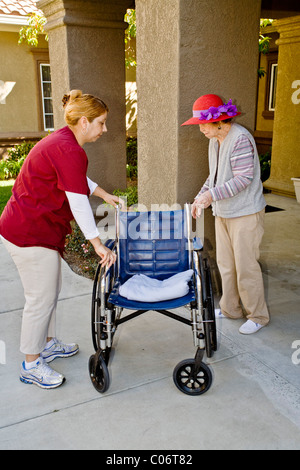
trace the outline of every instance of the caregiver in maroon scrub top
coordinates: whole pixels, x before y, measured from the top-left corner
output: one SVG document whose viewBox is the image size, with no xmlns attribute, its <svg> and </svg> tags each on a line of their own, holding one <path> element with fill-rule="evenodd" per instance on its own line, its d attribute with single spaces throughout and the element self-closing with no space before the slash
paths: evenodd
<svg viewBox="0 0 300 470">
<path fill-rule="evenodd" d="M 20 350 L 25 356 L 21 369 L 20 378 L 22 382 L 33 384 L 46 389 L 59 387 L 64 381 L 66 377 L 50 368 L 49 363 L 57 357 L 69 357 L 77 353 L 79 349 L 77 344 L 65 344 L 56 339 L 55 319 L 56 315 L 56 307 L 61 286 L 61 258 L 64 248 L 66 235 L 71 232 L 70 221 L 75 219 L 86 238 L 91 242 L 103 265 L 109 266 L 116 261 L 115 254 L 101 243 L 96 225 L 88 198 L 91 194 L 98 196 L 114 206 L 120 202 L 118 197 L 108 193 L 87 177 L 88 159 L 82 145 L 88 142 L 95 142 L 107 130 L 106 125 L 108 107 L 101 99 L 89 94 L 84 94 L 79 90 L 72 90 L 69 95 L 64 95 L 63 102 L 66 126 L 54 132 L 37 143 L 27 156 L 13 187 L 12 195 L 5 208 L 0 219 L 0 233 L 2 241 L 11 255 L 17 267 L 24 288 L 25 302 L 22 321 Z"/>
</svg>

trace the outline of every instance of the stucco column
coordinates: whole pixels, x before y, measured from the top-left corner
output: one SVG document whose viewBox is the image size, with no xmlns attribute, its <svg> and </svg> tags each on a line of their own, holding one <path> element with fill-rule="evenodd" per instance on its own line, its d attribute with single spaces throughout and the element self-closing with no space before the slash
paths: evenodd
<svg viewBox="0 0 300 470">
<path fill-rule="evenodd" d="M 277 20 L 273 23 L 280 35 L 276 42 L 278 45 L 278 69 L 274 121 L 270 178 L 264 184 L 265 187 L 272 190 L 272 192 L 288 196 L 294 196 L 295 194 L 292 177 L 300 177 L 300 149 L 299 140 L 300 118 L 300 16 Z"/>
<path fill-rule="evenodd" d="M 91 93 L 101 98 L 108 106 L 110 110 L 107 123 L 108 133 L 104 135 L 95 143 L 85 145 L 89 160 L 88 176 L 110 192 L 116 188 L 126 188 L 126 162 L 125 95 L 125 72 L 124 31 L 126 27 L 124 20 L 124 14 L 132 2 L 128 0 L 69 0 L 40 0 L 37 5 L 44 13 L 47 19 L 46 29 L 49 35 L 49 45 L 54 111 L 54 120 L 56 129 L 65 125 L 63 118 L 62 97 L 72 89 L 80 89 L 85 93 Z"/>
<path fill-rule="evenodd" d="M 198 126 L 180 127 L 180 124 L 192 116 L 192 107 L 195 100 L 203 94 L 214 93 L 220 95 L 226 102 L 231 98 L 243 115 L 236 120 L 253 132 L 254 128 L 256 104 L 260 0 L 165 0 L 161 2 L 154 0 L 136 0 L 137 32 L 137 66 L 138 122 L 139 202 L 149 205 L 183 203 L 194 199 L 208 175 L 208 141 L 200 132 Z M 205 213 L 205 236 L 207 240 L 207 246 L 214 246 L 214 221 L 208 209 Z"/>
</svg>

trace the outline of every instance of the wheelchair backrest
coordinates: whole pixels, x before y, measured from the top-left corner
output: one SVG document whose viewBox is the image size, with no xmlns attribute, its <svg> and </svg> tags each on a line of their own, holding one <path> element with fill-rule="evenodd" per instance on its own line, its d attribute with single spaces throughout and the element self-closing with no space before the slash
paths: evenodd
<svg viewBox="0 0 300 470">
<path fill-rule="evenodd" d="M 117 233 L 119 256 L 119 277 L 121 282 L 125 282 L 130 277 L 136 274 L 142 274 L 159 279 L 164 279 L 190 268 L 191 258 L 190 254 L 189 231 L 189 212 L 185 207 L 185 210 L 140 212 L 119 212 L 118 223 L 118 235 Z"/>
</svg>

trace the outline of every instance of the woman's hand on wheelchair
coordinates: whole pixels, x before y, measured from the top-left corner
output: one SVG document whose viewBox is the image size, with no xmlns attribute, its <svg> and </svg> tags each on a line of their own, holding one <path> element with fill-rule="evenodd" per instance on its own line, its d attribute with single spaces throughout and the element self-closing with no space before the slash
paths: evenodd
<svg viewBox="0 0 300 470">
<path fill-rule="evenodd" d="M 202 209 L 204 209 L 204 205 L 199 203 L 197 198 L 192 205 L 191 208 L 191 213 L 193 218 L 196 219 L 196 218 L 201 216 Z"/>
<path fill-rule="evenodd" d="M 109 268 L 115 263 L 116 259 L 116 254 L 104 245 L 101 242 L 99 238 L 95 238 L 95 239 L 90 240 L 93 246 L 96 253 L 101 259 L 100 264 Z"/>
<path fill-rule="evenodd" d="M 116 208 L 119 204 L 120 209 L 123 210 L 124 210 L 125 204 L 123 200 L 119 197 L 112 194 L 110 194 L 106 193 L 104 198 L 105 202 L 111 205 Z"/>
<path fill-rule="evenodd" d="M 192 217 L 196 218 L 201 216 L 202 209 L 205 209 L 209 207 L 213 201 L 212 196 L 209 190 L 203 193 L 198 197 L 195 199 L 193 204 L 192 205 L 191 209 Z"/>
</svg>

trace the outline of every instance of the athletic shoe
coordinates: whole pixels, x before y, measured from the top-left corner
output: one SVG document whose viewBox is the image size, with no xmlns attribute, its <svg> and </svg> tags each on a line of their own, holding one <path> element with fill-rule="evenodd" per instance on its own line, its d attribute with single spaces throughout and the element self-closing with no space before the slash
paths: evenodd
<svg viewBox="0 0 300 470">
<path fill-rule="evenodd" d="M 248 320 L 240 327 L 239 332 L 243 334 L 251 334 L 255 333 L 265 326 L 254 322 L 252 320 Z"/>
<path fill-rule="evenodd" d="M 41 355 L 45 362 L 49 363 L 55 359 L 58 358 L 63 358 L 70 357 L 74 355 L 79 351 L 79 347 L 78 345 L 74 343 L 70 344 L 65 344 L 55 338 L 53 338 L 52 342 L 54 343 L 53 344 L 47 348 L 45 348 Z"/>
<path fill-rule="evenodd" d="M 215 319 L 225 318 L 229 318 L 227 317 L 223 314 L 222 313 L 220 309 L 215 309 Z"/>
<path fill-rule="evenodd" d="M 27 384 L 34 384 L 44 389 L 51 389 L 59 387 L 65 381 L 65 377 L 61 374 L 55 371 L 49 366 L 44 362 L 42 358 L 39 358 L 37 365 L 29 369 L 25 369 L 25 362 L 22 363 L 20 377 L 21 381 Z"/>
</svg>

